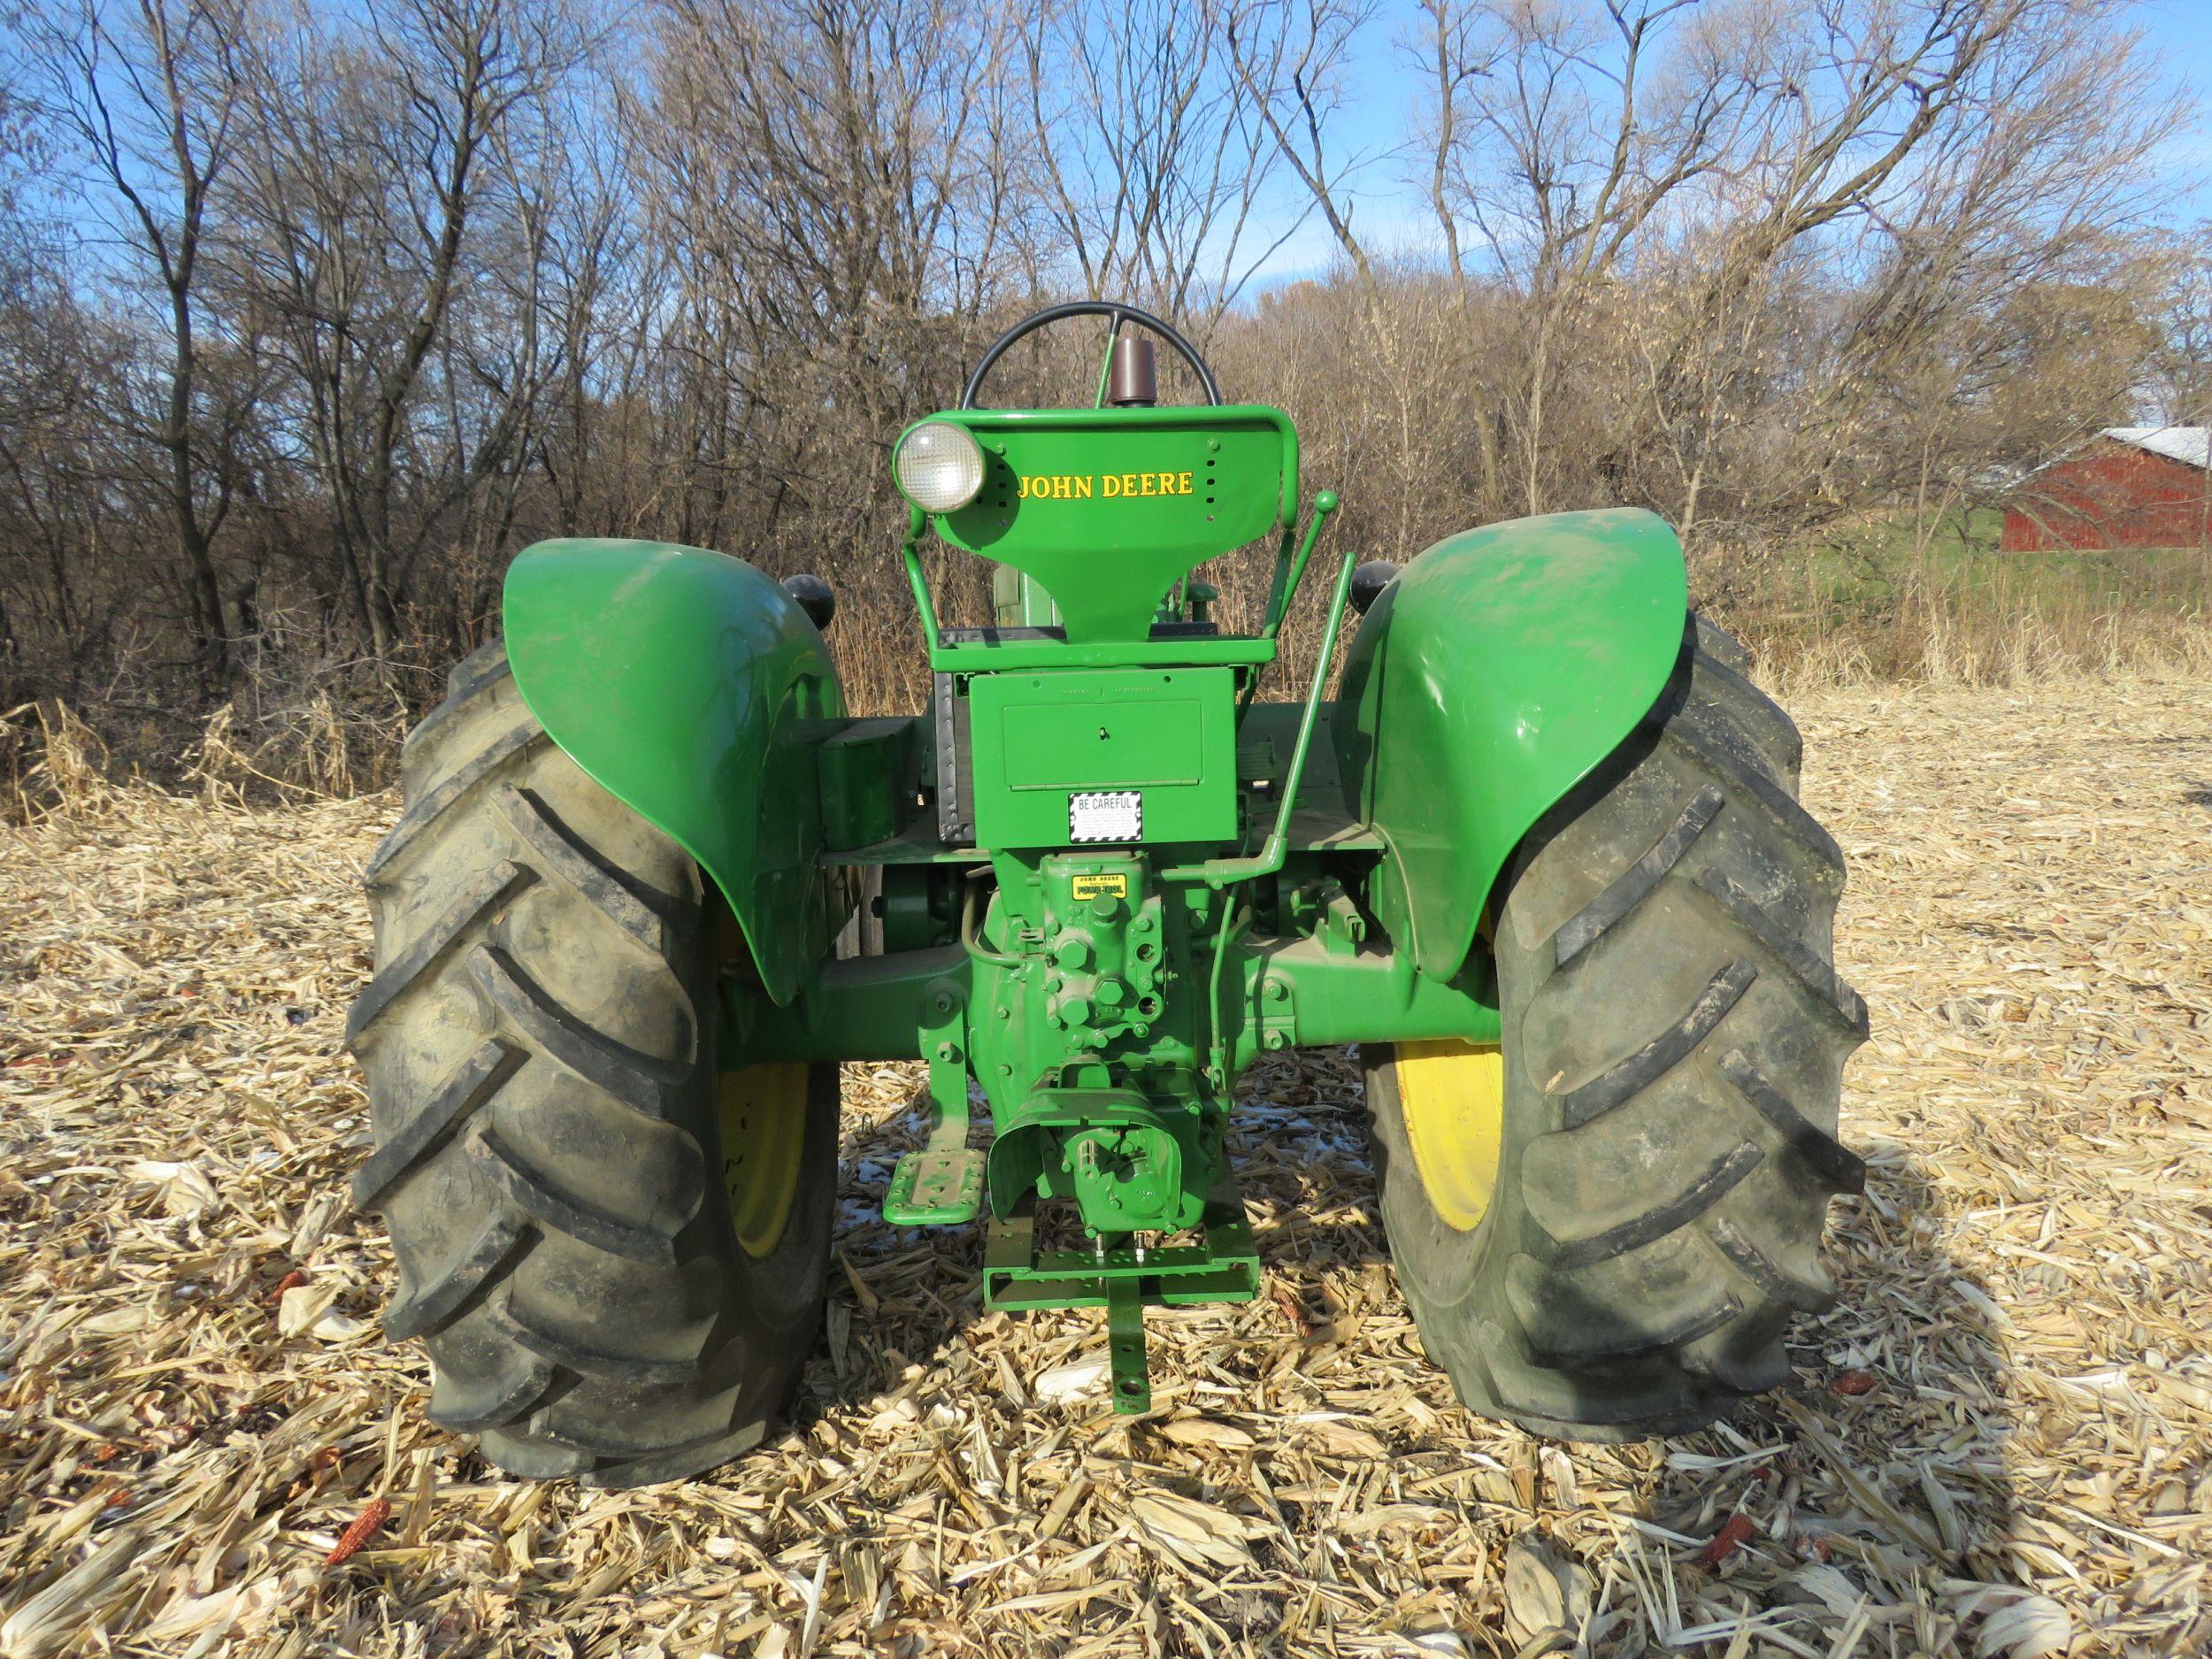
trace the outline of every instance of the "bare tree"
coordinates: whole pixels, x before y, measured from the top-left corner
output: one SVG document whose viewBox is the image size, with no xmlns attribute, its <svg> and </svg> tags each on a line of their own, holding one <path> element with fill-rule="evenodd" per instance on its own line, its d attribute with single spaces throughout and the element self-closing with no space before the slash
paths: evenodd
<svg viewBox="0 0 2212 1659">
<path fill-rule="evenodd" d="M 2117 0 L 1815 0 L 1791 9 L 1717 0 L 1431 0 L 1409 54 L 1429 84 L 1427 187 L 1448 266 L 1460 283 L 1508 296 L 1512 362 L 1486 389 L 1505 414 L 1517 511 L 1612 495 L 1662 454 L 1677 474 L 1672 510 L 1687 529 L 1699 521 L 1721 437 L 1777 380 L 1755 385 L 1784 349 L 1771 325 L 1808 269 L 1824 284 L 1870 282 L 1852 351 L 1857 368 L 1822 377 L 1828 390 L 1876 384 L 1877 339 L 1895 339 L 1906 286 L 1924 315 L 1970 309 L 1955 291 L 1971 270 L 1985 292 L 2055 273 L 2089 233 L 2133 214 L 2148 150 L 2172 127 L 2173 100 L 2152 93 Z M 1348 229 L 1349 201 L 1320 171 L 1327 129 L 1298 50 L 1253 54 L 1252 85 L 1305 120 L 1275 122 L 1278 141 L 1362 272 L 1372 267 Z M 1327 42 L 1335 0 L 1254 0 L 1268 42 Z M 1627 411 L 1613 401 L 1622 384 L 1642 388 Z"/>
<path fill-rule="evenodd" d="M 1350 183 L 1366 157 L 1332 150 L 1328 130 L 1346 96 L 1345 70 L 1356 37 L 1375 15 L 1371 0 L 1230 0 L 1226 31 L 1238 77 L 1251 110 L 1361 278 L 1371 285 L 1375 274 L 1369 253 L 1354 232 Z"/>
<path fill-rule="evenodd" d="M 115 411 L 157 449 L 164 462 L 163 488 L 177 552 L 184 567 L 191 631 L 206 682 L 220 686 L 231 672 L 231 646 L 213 549 L 234 498 L 239 475 L 225 438 L 235 433 L 237 405 L 209 410 L 204 372 L 204 288 L 219 190 L 235 161 L 240 138 L 242 13 L 232 0 L 134 0 L 124 6 L 96 0 L 55 0 L 26 19 L 39 96 L 50 129 L 66 143 L 68 162 L 124 258 L 125 280 L 150 280 L 158 292 L 165 343 L 156 407 L 144 418 L 133 409 Z"/>
<path fill-rule="evenodd" d="M 424 668 L 481 637 L 513 547 L 564 530 L 663 536 L 833 574 L 845 598 L 836 643 L 862 703 L 910 703 L 910 629 L 884 449 L 907 419 L 952 399 L 978 346 L 1016 310 L 1079 292 L 1132 292 L 1195 324 L 1225 375 L 1291 409 L 1315 477 L 1358 481 L 1337 534 L 1388 549 L 1514 512 L 1623 502 L 1655 506 L 1682 527 L 1701 573 L 1874 519 L 1930 544 L 2101 424 L 2200 416 L 2206 399 L 2202 250 L 2163 233 L 2156 147 L 2178 110 L 2113 0 L 1424 0 L 1394 43 L 1364 0 L 1144 0 L 1110 14 L 1087 0 L 671 0 L 595 25 L 566 0 L 33 0 L 0 100 L 0 667 L 12 689 L 119 686 L 143 709 L 298 704 L 304 683 L 388 709 L 435 683 Z M 1001 396 L 1058 402 L 1084 384 L 1086 343 L 1064 334 L 1007 365 Z M 1343 268 L 1288 286 L 1251 280 L 1290 224 L 1325 222 Z M 1406 142 L 1353 147 L 1355 106 L 1411 95 Z M 988 603 L 979 564 L 950 555 L 933 575 L 953 613 Z M 1426 213 L 1425 248 L 1379 227 L 1370 190 Z M 1222 560 L 1229 615 L 1254 599 L 1250 572 Z"/>
<path fill-rule="evenodd" d="M 675 280 L 662 311 L 689 362 L 690 451 L 713 484 L 705 525 L 718 532 L 742 480 L 726 469 L 740 455 L 764 487 L 751 494 L 743 537 L 756 549 L 772 545 L 788 517 L 808 511 L 854 525 L 885 499 L 879 449 L 908 415 L 948 396 L 964 342 L 995 300 L 1036 267 L 1025 254 L 1013 183 L 1018 175 L 1014 13 L 933 0 L 836 0 L 822 4 L 664 0 L 657 36 L 655 108 L 640 121 L 657 245 Z"/>
<path fill-rule="evenodd" d="M 270 30 L 252 81 L 259 141 L 245 211 L 257 254 L 250 302 L 273 318 L 297 378 L 312 456 L 326 496 L 341 596 L 376 656 L 389 656 L 401 634 L 399 605 L 439 512 L 511 457 L 522 413 L 542 387 L 534 343 L 524 342 L 531 365 L 517 380 L 496 388 L 480 426 L 463 418 L 463 393 L 486 389 L 454 331 L 480 245 L 504 228 L 521 239 L 513 254 L 530 270 L 541 249 L 543 203 L 518 202 L 519 133 L 576 55 L 575 35 L 560 12 L 513 0 L 384 0 L 361 29 L 303 18 L 288 31 Z M 534 328 L 538 313 L 526 297 L 508 319 Z"/>
<path fill-rule="evenodd" d="M 1091 0 L 1049 0 L 1023 24 L 1028 101 L 1055 225 L 1064 234 L 1084 289 L 1094 296 L 1139 296 L 1174 317 L 1198 311 L 1205 327 L 1243 292 L 1254 272 L 1296 230 L 1297 219 L 1255 234 L 1255 214 L 1276 170 L 1279 150 L 1248 99 L 1225 41 L 1230 0 L 1138 0 L 1107 15 Z"/>
<path fill-rule="evenodd" d="M 2166 251 L 2159 316 L 2161 337 L 2154 382 L 2158 419 L 2170 425 L 2205 425 L 2212 422 L 2212 222 L 2204 222 L 2185 235 L 2175 237 Z"/>
</svg>

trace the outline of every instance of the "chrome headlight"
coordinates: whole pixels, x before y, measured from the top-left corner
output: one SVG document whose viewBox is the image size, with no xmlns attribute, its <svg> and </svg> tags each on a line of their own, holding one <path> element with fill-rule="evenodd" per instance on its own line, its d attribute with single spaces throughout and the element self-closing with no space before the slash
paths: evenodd
<svg viewBox="0 0 2212 1659">
<path fill-rule="evenodd" d="M 951 513 L 973 500 L 983 485 L 985 465 L 982 451 L 975 438 L 963 426 L 933 419 L 916 425 L 901 439 L 895 452 L 894 465 L 896 484 L 909 500 L 930 513 Z"/>
</svg>

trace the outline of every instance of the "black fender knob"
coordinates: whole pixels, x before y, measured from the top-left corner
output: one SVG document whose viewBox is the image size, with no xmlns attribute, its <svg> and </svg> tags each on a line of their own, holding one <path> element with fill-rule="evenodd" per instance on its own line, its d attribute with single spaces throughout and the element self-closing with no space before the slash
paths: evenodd
<svg viewBox="0 0 2212 1659">
<path fill-rule="evenodd" d="M 811 573 L 798 573 L 782 579 L 780 585 L 804 612 L 818 631 L 826 632 L 835 614 L 836 600 L 833 588 L 825 579 Z"/>
<path fill-rule="evenodd" d="M 1364 616 L 1386 587 L 1398 576 L 1402 567 L 1398 562 L 1379 558 L 1362 562 L 1353 572 L 1348 595 L 1353 605 L 1361 615 Z"/>
</svg>

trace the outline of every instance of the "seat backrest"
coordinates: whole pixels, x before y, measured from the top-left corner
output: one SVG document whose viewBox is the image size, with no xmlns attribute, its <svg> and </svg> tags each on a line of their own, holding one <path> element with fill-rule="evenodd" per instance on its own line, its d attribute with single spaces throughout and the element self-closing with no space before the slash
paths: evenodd
<svg viewBox="0 0 2212 1659">
<path fill-rule="evenodd" d="M 977 438 L 987 459 L 983 488 L 970 505 L 933 519 L 945 541 L 1031 576 L 1052 596 L 1071 643 L 1147 641 L 1162 596 L 1192 568 L 1291 522 L 1297 500 L 1297 439 L 1283 412 L 1264 405 L 1081 410 L 966 410 L 932 417 L 963 426 Z"/>
</svg>

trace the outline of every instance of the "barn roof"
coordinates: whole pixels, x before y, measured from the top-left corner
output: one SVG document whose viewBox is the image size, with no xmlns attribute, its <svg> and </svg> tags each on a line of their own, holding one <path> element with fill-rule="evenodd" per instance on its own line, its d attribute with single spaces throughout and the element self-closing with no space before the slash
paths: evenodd
<svg viewBox="0 0 2212 1659">
<path fill-rule="evenodd" d="M 2200 469 L 2212 469 L 2212 427 L 2166 426 L 2158 426 L 2105 428 L 2099 436 L 2120 442 Z"/>
</svg>

